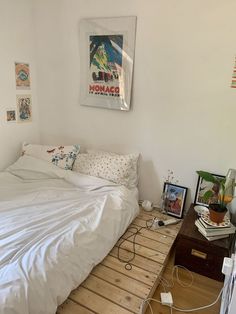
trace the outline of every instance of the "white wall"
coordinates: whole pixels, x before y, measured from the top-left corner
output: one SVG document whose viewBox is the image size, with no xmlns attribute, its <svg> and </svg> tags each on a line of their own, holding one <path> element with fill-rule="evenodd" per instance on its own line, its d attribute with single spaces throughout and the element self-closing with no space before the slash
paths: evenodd
<svg viewBox="0 0 236 314">
<path fill-rule="evenodd" d="M 38 73 L 38 84 L 42 137 L 43 143 L 80 143 L 86 147 L 93 147 L 118 152 L 129 152 L 138 151 L 142 155 L 140 169 L 140 185 L 141 197 L 158 201 L 168 169 L 172 169 L 180 184 L 190 188 L 189 199 L 194 197 L 197 178 L 195 171 L 201 169 L 224 175 L 229 167 L 236 167 L 235 123 L 236 111 L 236 91 L 230 87 L 236 44 L 234 36 L 236 4 L 235 0 L 128 0 L 113 1 L 109 0 L 42 0 L 35 2 L 34 19 L 36 23 L 36 41 Z M 79 60 L 79 22 L 80 18 L 97 17 L 128 16 L 137 15 L 137 27 L 132 106 L 131 112 L 122 112 L 79 106 L 80 69 Z"/>
<path fill-rule="evenodd" d="M 30 0 L 0 0 L 0 67 L 1 71 L 0 80 L 0 143 L 1 150 L 0 159 L 0 169 L 2 169 L 16 160 L 19 154 L 22 141 L 38 141 L 39 139 L 37 104 L 35 89 L 36 84 L 35 79 L 35 66 L 33 52 L 34 47 L 33 40 L 33 34 L 32 29 L 33 25 L 32 21 L 32 6 Z M 6 108 L 16 108 L 16 94 L 27 94 L 29 91 L 17 91 L 15 85 L 15 73 L 14 62 L 16 61 L 25 62 L 30 63 L 32 87 L 30 93 L 32 94 L 33 114 L 33 122 L 29 123 L 6 123 Z"/>
</svg>

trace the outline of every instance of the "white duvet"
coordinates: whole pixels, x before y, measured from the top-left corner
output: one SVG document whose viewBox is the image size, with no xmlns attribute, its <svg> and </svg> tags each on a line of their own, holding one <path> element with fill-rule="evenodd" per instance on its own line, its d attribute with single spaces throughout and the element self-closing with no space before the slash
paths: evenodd
<svg viewBox="0 0 236 314">
<path fill-rule="evenodd" d="M 65 300 L 72 289 L 76 288 L 88 275 L 94 266 L 102 260 L 138 213 L 138 207 L 135 194 L 124 187 L 113 184 L 108 181 L 63 170 L 46 162 L 27 156 L 23 156 L 4 172 L 0 173 L 0 314 L 52 314 L 56 312 L 57 306 Z"/>
</svg>

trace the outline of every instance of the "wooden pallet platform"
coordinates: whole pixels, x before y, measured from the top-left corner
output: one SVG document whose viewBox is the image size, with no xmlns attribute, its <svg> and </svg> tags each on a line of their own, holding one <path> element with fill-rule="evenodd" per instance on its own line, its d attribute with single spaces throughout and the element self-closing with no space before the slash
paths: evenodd
<svg viewBox="0 0 236 314">
<path fill-rule="evenodd" d="M 170 251 L 181 226 L 181 223 L 164 227 L 154 230 L 146 228 L 146 221 L 156 217 L 164 220 L 168 218 L 157 211 L 146 212 L 141 208 L 140 213 L 127 230 L 125 234 L 119 239 L 115 246 L 102 262 L 96 266 L 88 277 L 78 288 L 71 292 L 69 298 L 57 309 L 57 314 L 130 314 L 132 313 L 139 314 L 143 300 L 152 296 L 158 286 L 162 272 L 167 262 Z M 135 246 L 136 254 L 134 259 L 131 263 L 133 268 L 128 271 L 125 267 L 125 263 L 120 262 L 117 257 L 119 244 L 136 230 L 142 228 L 135 238 Z M 123 242 L 120 248 L 120 257 L 124 260 L 128 260 L 132 257 L 133 247 L 133 236 Z"/>
</svg>

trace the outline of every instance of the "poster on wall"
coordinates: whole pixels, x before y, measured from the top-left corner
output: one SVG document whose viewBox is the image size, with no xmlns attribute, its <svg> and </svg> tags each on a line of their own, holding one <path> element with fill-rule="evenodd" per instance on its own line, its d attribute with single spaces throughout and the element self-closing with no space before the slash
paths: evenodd
<svg viewBox="0 0 236 314">
<path fill-rule="evenodd" d="M 234 65 L 232 77 L 231 88 L 236 88 L 236 57 L 235 55 Z"/>
<path fill-rule="evenodd" d="M 129 110 L 130 108 L 132 81 L 134 57 L 136 22 L 136 17 L 117 17 L 113 18 L 83 19 L 80 23 L 80 66 L 81 70 L 80 81 L 80 103 L 81 105 L 98 107 L 123 110 Z"/>
<path fill-rule="evenodd" d="M 29 64 L 27 63 L 21 63 L 15 62 L 15 69 L 16 87 L 18 89 L 30 89 L 30 73 Z"/>
<path fill-rule="evenodd" d="M 32 121 L 32 104 L 31 95 L 17 95 L 17 121 L 20 122 L 28 122 Z"/>
<path fill-rule="evenodd" d="M 16 121 L 16 110 L 14 109 L 7 109 L 6 112 L 6 119 L 7 123 L 17 122 Z"/>
</svg>

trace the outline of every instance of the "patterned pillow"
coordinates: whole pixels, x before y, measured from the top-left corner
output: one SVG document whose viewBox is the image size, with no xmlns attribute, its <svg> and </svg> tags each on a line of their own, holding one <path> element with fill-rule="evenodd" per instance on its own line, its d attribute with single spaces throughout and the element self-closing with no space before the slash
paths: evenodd
<svg viewBox="0 0 236 314">
<path fill-rule="evenodd" d="M 96 151 L 90 151 L 89 153 L 79 154 L 76 159 L 72 170 L 85 174 L 89 175 L 94 176 L 108 180 L 118 184 L 124 185 L 129 188 L 137 187 L 138 181 L 137 166 L 138 162 L 139 154 L 133 154 L 121 155 L 113 153 L 108 152 Z"/>
<path fill-rule="evenodd" d="M 40 159 L 50 162 L 57 166 L 66 170 L 71 170 L 74 162 L 78 153 L 79 153 L 80 147 L 79 145 L 67 146 L 49 146 L 23 143 L 22 150 L 22 155 L 27 155 Z"/>
</svg>

